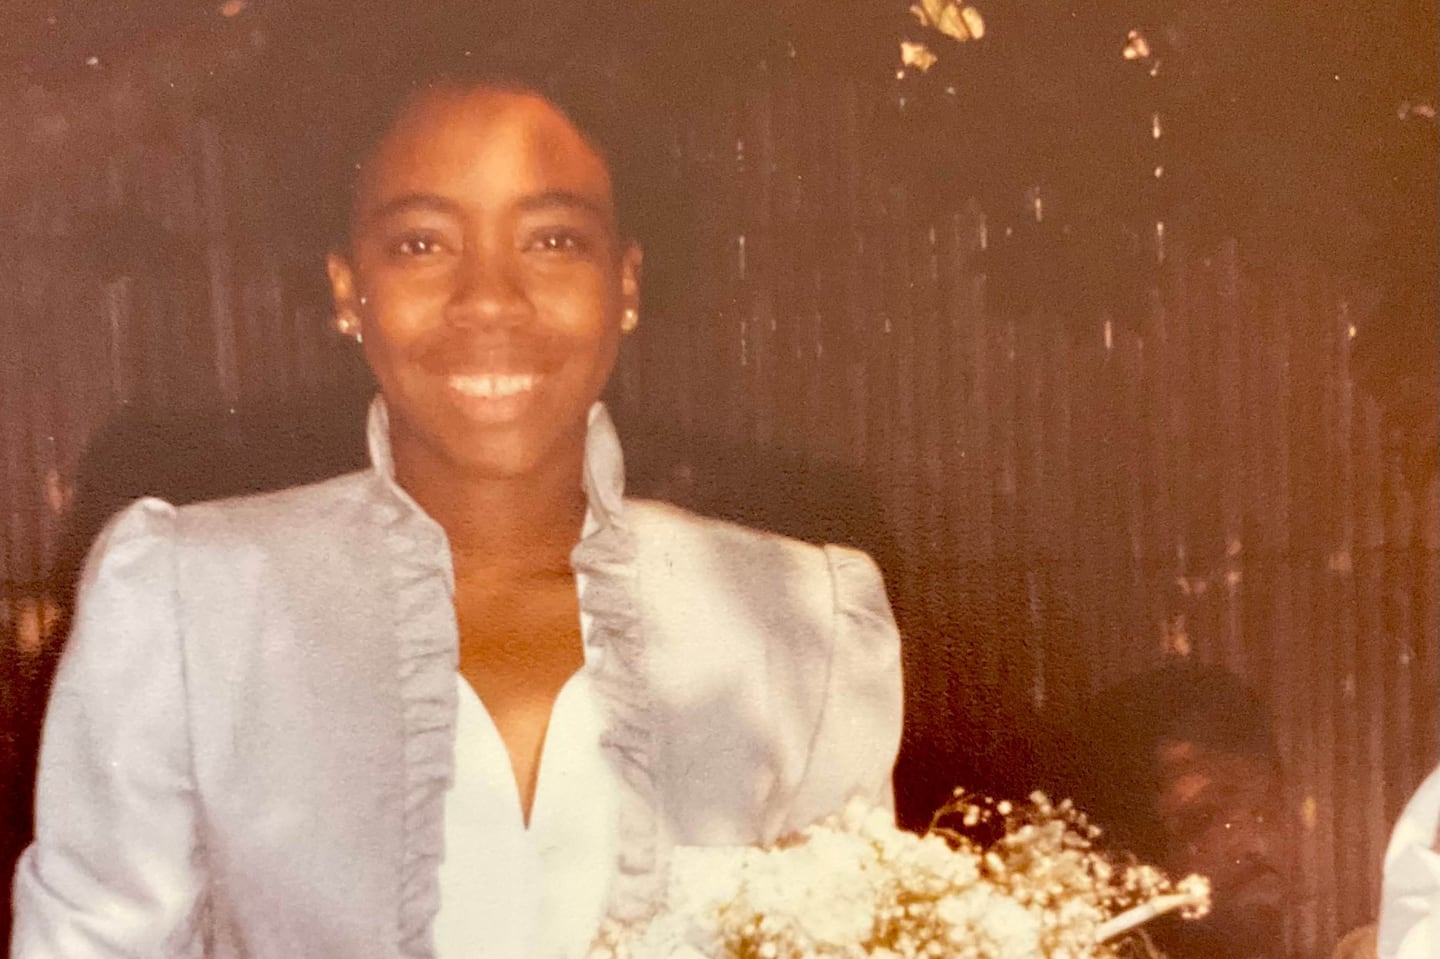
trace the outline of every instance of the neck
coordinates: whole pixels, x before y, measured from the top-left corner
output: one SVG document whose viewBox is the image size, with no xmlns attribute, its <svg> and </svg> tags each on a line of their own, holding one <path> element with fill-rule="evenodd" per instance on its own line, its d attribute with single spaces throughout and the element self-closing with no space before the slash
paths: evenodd
<svg viewBox="0 0 1440 959">
<path fill-rule="evenodd" d="M 430 457 L 396 453 L 396 480 L 446 532 L 458 580 L 477 573 L 523 576 L 552 572 L 569 572 L 569 554 L 582 535 L 587 500 L 582 486 L 583 446 L 524 476 L 508 477 L 476 476 L 450 464 L 438 464 Z"/>
</svg>

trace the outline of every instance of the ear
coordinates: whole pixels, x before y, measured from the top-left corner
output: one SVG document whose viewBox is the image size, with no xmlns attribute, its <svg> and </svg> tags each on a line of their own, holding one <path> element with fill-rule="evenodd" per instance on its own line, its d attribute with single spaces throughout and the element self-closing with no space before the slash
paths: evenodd
<svg viewBox="0 0 1440 959">
<path fill-rule="evenodd" d="M 333 302 L 337 314 L 350 313 L 360 317 L 358 297 L 355 287 L 354 272 L 347 259 L 342 254 L 331 252 L 326 259 L 326 266 L 331 288 Z"/>
<path fill-rule="evenodd" d="M 639 244 L 633 241 L 628 243 L 621 257 L 621 310 L 639 310 L 641 295 L 641 282 L 643 262 L 643 251 Z"/>
</svg>

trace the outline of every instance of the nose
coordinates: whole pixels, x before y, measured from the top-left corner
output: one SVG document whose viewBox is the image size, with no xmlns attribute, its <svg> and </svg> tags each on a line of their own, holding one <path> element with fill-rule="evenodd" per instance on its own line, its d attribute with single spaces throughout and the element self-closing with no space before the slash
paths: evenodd
<svg viewBox="0 0 1440 959">
<path fill-rule="evenodd" d="M 1247 815 L 1237 816 L 1232 823 L 1227 823 L 1227 841 L 1232 854 L 1256 862 L 1274 863 L 1281 851 L 1282 843 L 1279 818 L 1273 812 L 1266 810 L 1254 810 Z"/>
<path fill-rule="evenodd" d="M 1257 860 L 1268 860 L 1271 855 L 1273 843 L 1270 831 L 1260 824 L 1248 824 L 1237 828 L 1236 833 L 1232 838 L 1232 844 L 1236 851 Z"/>
<path fill-rule="evenodd" d="M 480 327 L 511 326 L 528 319 L 531 306 L 520 271 L 519 258 L 499 244 L 487 244 L 466 253 L 460 263 L 452 296 L 447 308 L 447 318 L 452 325 Z"/>
</svg>

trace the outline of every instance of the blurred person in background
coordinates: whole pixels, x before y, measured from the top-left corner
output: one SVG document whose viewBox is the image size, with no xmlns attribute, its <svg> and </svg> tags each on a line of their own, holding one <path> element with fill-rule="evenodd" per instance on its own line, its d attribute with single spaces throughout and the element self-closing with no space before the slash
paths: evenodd
<svg viewBox="0 0 1440 959">
<path fill-rule="evenodd" d="M 1072 772 L 1074 798 L 1104 832 L 1105 845 L 1159 865 L 1174 877 L 1198 872 L 1212 882 L 1213 910 L 1204 920 L 1192 922 L 1156 922 L 1153 937 L 1170 959 L 1269 959 L 1283 955 L 1283 926 L 1291 843 L 1284 814 L 1282 769 L 1268 713 L 1257 697 L 1229 672 L 1183 661 L 1141 673 L 1103 692 L 1084 711 L 1078 725 L 1084 766 Z"/>
</svg>

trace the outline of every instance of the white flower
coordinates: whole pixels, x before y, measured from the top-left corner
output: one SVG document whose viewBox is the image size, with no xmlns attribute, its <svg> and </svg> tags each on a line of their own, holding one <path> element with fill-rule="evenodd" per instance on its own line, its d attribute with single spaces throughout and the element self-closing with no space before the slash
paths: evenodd
<svg viewBox="0 0 1440 959">
<path fill-rule="evenodd" d="M 901 41 L 901 61 L 904 66 L 913 66 L 923 73 L 928 71 L 938 59 L 926 44 L 907 41 Z"/>
<path fill-rule="evenodd" d="M 1209 888 L 1196 876 L 1174 885 L 1150 866 L 1114 867 L 1090 846 L 1091 831 L 1067 803 L 1054 806 L 1038 793 L 1027 806 L 977 805 L 960 796 L 941 813 L 968 825 L 1006 826 L 1002 839 L 982 848 L 955 831 L 919 836 L 897 829 L 889 812 L 858 803 L 775 848 L 681 847 L 672 852 L 666 902 L 650 923 L 606 923 L 591 954 L 592 959 L 734 959 L 740 955 L 779 959 L 1116 959 L 1114 949 L 1098 940 L 1105 929 L 1122 931 L 1168 901 L 1186 902 L 1194 913 L 1202 908 Z"/>
</svg>

